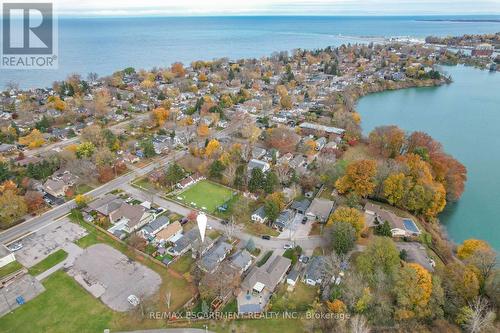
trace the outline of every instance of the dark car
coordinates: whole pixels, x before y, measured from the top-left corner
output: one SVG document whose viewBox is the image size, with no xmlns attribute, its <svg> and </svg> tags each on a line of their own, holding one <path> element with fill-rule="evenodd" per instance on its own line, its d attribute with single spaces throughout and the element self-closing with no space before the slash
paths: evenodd
<svg viewBox="0 0 500 333">
<path fill-rule="evenodd" d="M 269 240 L 271 239 L 271 236 L 267 235 L 262 235 L 262 239 Z"/>
<path fill-rule="evenodd" d="M 230 222 L 226 220 L 222 220 L 221 223 L 223 225 L 228 225 L 229 223 Z"/>
<path fill-rule="evenodd" d="M 180 224 L 183 225 L 189 222 L 189 219 L 186 217 L 185 217 L 180 220 Z"/>
<path fill-rule="evenodd" d="M 308 220 L 309 219 L 305 216 L 304 216 L 301 222 L 302 224 L 306 224 L 306 223 Z"/>
</svg>

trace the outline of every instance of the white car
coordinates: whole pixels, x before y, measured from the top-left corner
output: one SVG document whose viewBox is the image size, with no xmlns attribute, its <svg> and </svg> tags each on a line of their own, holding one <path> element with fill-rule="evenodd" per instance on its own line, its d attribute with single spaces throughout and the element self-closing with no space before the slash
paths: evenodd
<svg viewBox="0 0 500 333">
<path fill-rule="evenodd" d="M 284 247 L 282 247 L 286 250 L 291 249 L 294 247 L 290 244 L 284 244 Z"/>
<path fill-rule="evenodd" d="M 130 304 L 135 307 L 138 305 L 139 305 L 140 301 L 138 297 L 134 295 L 129 295 L 127 299 Z"/>
<path fill-rule="evenodd" d="M 10 245 L 9 244 L 8 249 L 12 252 L 14 252 L 19 250 L 23 248 L 23 247 L 22 243 L 14 243 Z"/>
</svg>

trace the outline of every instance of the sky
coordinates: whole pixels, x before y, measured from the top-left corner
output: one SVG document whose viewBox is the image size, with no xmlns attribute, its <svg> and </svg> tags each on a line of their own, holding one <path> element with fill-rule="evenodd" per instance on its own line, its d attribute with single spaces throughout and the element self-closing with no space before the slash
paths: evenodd
<svg viewBox="0 0 500 333">
<path fill-rule="evenodd" d="M 500 0 L 309 0 L 180 0 L 53 0 L 60 16 L 173 16 L 218 15 L 350 15 L 455 15 L 500 15 Z"/>
</svg>

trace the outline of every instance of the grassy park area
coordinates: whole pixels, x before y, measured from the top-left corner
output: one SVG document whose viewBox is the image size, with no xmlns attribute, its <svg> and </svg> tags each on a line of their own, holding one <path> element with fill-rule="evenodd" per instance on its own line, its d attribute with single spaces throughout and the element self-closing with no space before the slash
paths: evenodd
<svg viewBox="0 0 500 333">
<path fill-rule="evenodd" d="M 203 180 L 191 186 L 181 193 L 177 194 L 176 199 L 181 201 L 187 205 L 200 209 L 203 209 L 209 212 L 213 212 L 220 206 L 227 202 L 233 197 L 233 190 L 207 180 Z"/>
<path fill-rule="evenodd" d="M 21 269 L 22 267 L 22 266 L 19 262 L 15 261 L 12 262 L 0 268 L 0 278 L 1 278 L 8 275 L 13 273 Z"/>
<path fill-rule="evenodd" d="M 72 278 L 62 271 L 58 271 L 53 274 L 42 283 L 47 290 L 24 305 L 14 310 L 13 313 L 5 315 L 0 321 L 0 332 L 103 332 L 104 329 L 109 327 L 113 319 L 121 315 L 115 313 L 98 300 L 93 297 L 88 293 Z"/>
</svg>

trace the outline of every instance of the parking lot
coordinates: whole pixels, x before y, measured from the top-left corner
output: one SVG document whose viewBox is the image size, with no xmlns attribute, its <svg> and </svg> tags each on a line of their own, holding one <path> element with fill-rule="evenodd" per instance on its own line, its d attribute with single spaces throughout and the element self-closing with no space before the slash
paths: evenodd
<svg viewBox="0 0 500 333">
<path fill-rule="evenodd" d="M 22 244 L 22 248 L 15 252 L 16 259 L 25 267 L 31 267 L 45 258 L 52 253 L 63 247 L 67 244 L 76 240 L 86 235 L 87 234 L 86 230 L 76 224 L 70 222 L 66 219 L 62 219 L 34 233 L 17 242 Z"/>
<path fill-rule="evenodd" d="M 133 307 L 127 300 L 128 295 L 134 295 L 141 299 L 145 299 L 151 296 L 157 292 L 161 283 L 161 277 L 155 272 L 139 263 L 135 262 L 131 260 L 120 252 L 109 246 L 104 244 L 97 244 L 87 248 L 75 261 L 73 267 L 67 272 L 96 298 L 100 298 L 104 303 L 114 310 L 119 311 L 129 311 Z"/>
</svg>

